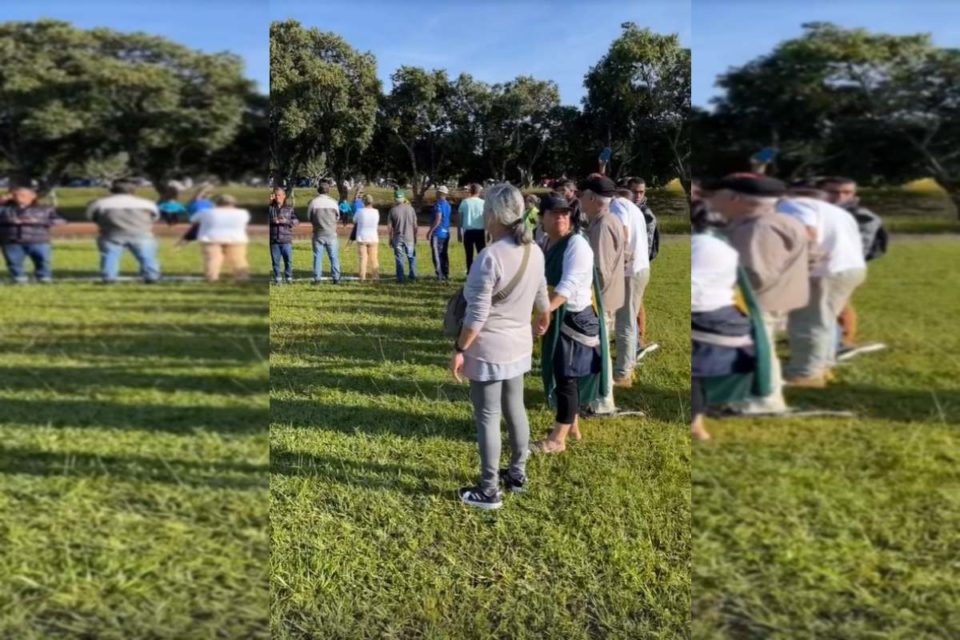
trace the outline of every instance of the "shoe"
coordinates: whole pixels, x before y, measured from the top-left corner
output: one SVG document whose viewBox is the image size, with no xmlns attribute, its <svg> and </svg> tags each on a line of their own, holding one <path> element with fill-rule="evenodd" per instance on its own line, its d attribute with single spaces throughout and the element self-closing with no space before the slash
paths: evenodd
<svg viewBox="0 0 960 640">
<path fill-rule="evenodd" d="M 784 387 L 805 388 L 825 388 L 827 384 L 827 378 L 822 374 L 814 376 L 792 378 L 784 380 Z"/>
<path fill-rule="evenodd" d="M 609 412 L 602 413 L 598 413 L 594 410 L 588 407 L 580 410 L 579 416 L 586 419 L 595 418 L 608 418 L 617 417 L 619 412 L 616 410 Z"/>
<path fill-rule="evenodd" d="M 887 347 L 885 344 L 876 342 L 858 346 L 852 346 L 841 348 L 837 353 L 837 361 L 842 362 L 847 361 L 859 355 L 885 350 Z"/>
<path fill-rule="evenodd" d="M 488 496 L 478 487 L 467 487 L 459 490 L 458 492 L 461 502 L 470 506 L 482 509 L 489 510 L 500 509 L 503 505 L 502 499 L 503 494 L 499 489 L 492 495 Z"/>
<path fill-rule="evenodd" d="M 52 284 L 53 281 L 52 278 L 41 278 L 36 281 L 40 284 Z"/>
<path fill-rule="evenodd" d="M 513 493 L 522 493 L 526 491 L 526 478 L 524 477 L 519 480 L 511 476 L 508 469 L 499 469 L 499 477 L 501 482 L 507 490 Z"/>
<path fill-rule="evenodd" d="M 633 377 L 632 372 L 630 375 L 621 377 L 613 377 L 613 383 L 615 387 L 625 388 L 629 388 L 633 386 Z"/>
<path fill-rule="evenodd" d="M 636 356 L 637 362 L 641 360 L 647 355 L 659 349 L 659 345 L 656 343 L 650 343 L 650 344 L 643 346 L 638 347 Z"/>
<path fill-rule="evenodd" d="M 279 285 L 283 284 L 281 280 L 271 280 L 272 284 L 275 285 L 279 286 Z"/>
</svg>

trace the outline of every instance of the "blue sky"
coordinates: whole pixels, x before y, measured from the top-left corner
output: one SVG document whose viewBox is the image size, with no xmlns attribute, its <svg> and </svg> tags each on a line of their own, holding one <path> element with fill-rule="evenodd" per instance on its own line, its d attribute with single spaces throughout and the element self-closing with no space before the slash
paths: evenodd
<svg viewBox="0 0 960 640">
<path fill-rule="evenodd" d="M 779 42 L 801 35 L 801 23 L 818 21 L 831 22 L 844 27 L 861 27 L 875 31 L 898 34 L 931 33 L 935 45 L 960 48 L 960 3 L 956 0 L 790 0 L 783 2 L 767 0 L 693 0 L 692 15 L 693 49 L 693 103 L 705 107 L 710 99 L 719 92 L 713 85 L 717 76 L 754 58 L 769 53 Z"/>
<path fill-rule="evenodd" d="M 401 65 L 446 69 L 452 78 L 464 71 L 489 84 L 510 80 L 523 73 L 558 83 L 563 104 L 579 105 L 584 93 L 582 82 L 584 74 L 607 51 L 611 42 L 621 33 L 620 24 L 629 20 L 662 33 L 678 33 L 684 46 L 690 45 L 690 0 L 494 0 L 402 0 L 390 2 L 371 0 L 334 1 L 272 0 L 268 8 L 272 20 L 292 18 L 310 26 L 340 34 L 356 49 L 371 52 L 377 57 L 379 75 L 389 89 L 389 75 Z"/>
<path fill-rule="evenodd" d="M 102 26 L 121 31 L 140 31 L 163 36 L 195 49 L 210 52 L 231 51 L 245 59 L 247 76 L 256 81 L 261 91 L 266 93 L 269 85 L 269 21 L 266 2 L 262 0 L 167 0 L 157 3 L 140 0 L 33 0 L 14 3 L 14 0 L 0 0 L 0 21 L 29 21 L 44 17 L 65 20 L 83 28 Z"/>
</svg>

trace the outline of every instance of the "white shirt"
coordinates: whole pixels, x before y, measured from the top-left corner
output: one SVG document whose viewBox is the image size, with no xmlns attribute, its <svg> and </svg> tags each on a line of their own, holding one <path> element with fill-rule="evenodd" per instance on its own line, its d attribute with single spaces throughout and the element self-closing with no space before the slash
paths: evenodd
<svg viewBox="0 0 960 640">
<path fill-rule="evenodd" d="M 739 256 L 736 250 L 724 241 L 706 233 L 696 233 L 691 236 L 691 306 L 693 312 L 706 312 L 730 306 L 734 303 L 734 293 L 736 285 Z"/>
<path fill-rule="evenodd" d="M 554 290 L 558 295 L 564 296 L 567 300 L 566 305 L 567 311 L 574 313 L 581 311 L 592 304 L 592 292 L 594 260 L 593 252 L 586 238 L 576 233 L 570 240 L 565 250 L 563 258 L 561 279 Z"/>
<path fill-rule="evenodd" d="M 643 213 L 637 205 L 624 197 L 616 197 L 611 202 L 610 209 L 621 221 L 627 229 L 628 235 L 627 252 L 632 258 L 626 262 L 625 267 L 627 275 L 635 275 L 650 267 L 647 232 L 645 219 Z"/>
<path fill-rule="evenodd" d="M 357 226 L 356 242 L 368 242 L 373 243 L 378 242 L 378 230 L 380 215 L 379 211 L 374 208 L 365 207 L 358 212 L 355 217 L 355 222 Z"/>
<path fill-rule="evenodd" d="M 850 213 L 834 205 L 814 198 L 804 197 L 792 197 L 778 201 L 777 211 L 793 217 L 809 227 L 816 229 L 816 241 L 826 255 L 826 259 L 811 272 L 811 277 L 820 277 L 853 269 L 865 269 L 866 265 L 863 255 L 863 246 L 857 222 Z"/>
<path fill-rule="evenodd" d="M 250 221 L 250 214 L 248 210 L 234 207 L 216 207 L 197 212 L 190 219 L 190 223 L 199 223 L 197 238 L 200 243 L 235 244 L 244 244 L 248 242 L 248 238 L 246 228 Z"/>
</svg>

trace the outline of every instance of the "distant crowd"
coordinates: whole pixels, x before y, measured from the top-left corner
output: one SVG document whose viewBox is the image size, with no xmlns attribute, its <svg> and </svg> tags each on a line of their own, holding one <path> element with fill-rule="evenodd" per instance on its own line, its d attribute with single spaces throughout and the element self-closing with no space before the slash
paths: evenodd
<svg viewBox="0 0 960 640">
<path fill-rule="evenodd" d="M 236 280 L 245 281 L 250 277 L 247 255 L 249 211 L 238 206 L 235 198 L 226 193 L 213 198 L 211 187 L 201 187 L 185 205 L 178 201 L 175 190 L 167 190 L 157 202 L 134 195 L 138 185 L 131 181 L 117 180 L 111 185 L 110 194 L 89 204 L 85 217 L 96 224 L 98 229 L 97 245 L 100 256 L 100 280 L 108 285 L 118 281 L 122 254 L 128 250 L 139 264 L 139 277 L 147 284 L 161 280 L 161 270 L 153 224 L 161 220 L 171 224 L 188 220 L 192 225 L 178 244 L 196 241 L 200 244 L 204 263 L 204 277 L 209 281 L 218 281 L 225 262 L 230 267 Z M 67 222 L 52 206 L 41 203 L 34 188 L 23 185 L 13 187 L 7 197 L 0 201 L 0 242 L 10 277 L 15 284 L 26 284 L 29 280 L 24 264 L 28 259 L 33 262 L 35 282 L 48 283 L 53 281 L 51 228 Z"/>
</svg>

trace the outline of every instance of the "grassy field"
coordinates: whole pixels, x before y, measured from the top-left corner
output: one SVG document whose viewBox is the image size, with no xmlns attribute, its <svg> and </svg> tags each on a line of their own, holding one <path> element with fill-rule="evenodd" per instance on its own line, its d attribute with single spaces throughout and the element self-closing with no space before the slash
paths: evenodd
<svg viewBox="0 0 960 640">
<path fill-rule="evenodd" d="M 268 436 L 268 298 L 265 283 L 207 285 L 202 283 L 120 284 L 110 287 L 67 279 L 90 274 L 98 261 L 92 240 L 55 244 L 55 268 L 62 282 L 49 286 L 1 287 L 0 406 L 0 637 L 17 639 L 268 638 Z M 165 244 L 161 257 L 166 274 L 196 274 L 200 262 L 196 249 L 174 252 Z M 255 270 L 265 272 L 265 250 L 253 252 Z"/>
<path fill-rule="evenodd" d="M 453 382 L 446 369 L 450 347 L 439 331 L 443 305 L 455 287 L 424 279 L 414 286 L 393 284 L 392 258 L 381 252 L 382 283 L 298 284 L 272 288 L 271 299 L 271 512 L 273 620 L 275 638 L 681 638 L 689 634 L 689 361 L 688 316 L 689 246 L 685 238 L 672 238 L 663 245 L 647 295 L 651 337 L 663 346 L 641 367 L 634 389 L 617 391 L 618 406 L 644 410 L 648 417 L 584 422 L 584 440 L 559 457 L 531 459 L 528 469 L 532 488 L 523 497 L 510 496 L 499 512 L 478 512 L 460 504 L 455 491 L 477 479 L 478 457 L 467 387 Z M 537 376 L 527 377 L 527 403 L 533 436 L 540 437 L 552 424 Z M 451 250 L 453 276 L 462 280 L 465 259 L 459 245 Z M 295 259 L 304 268 L 311 258 L 308 244 L 295 244 Z M 427 248 L 419 247 L 420 276 L 431 273 Z M 356 273 L 356 252 L 345 252 L 347 274 Z"/>
<path fill-rule="evenodd" d="M 693 458 L 694 638 L 777 639 L 937 639 L 958 637 L 960 623 L 960 341 L 956 330 L 960 309 L 960 241 L 953 239 L 897 242 L 886 257 L 870 265 L 868 281 L 855 296 L 863 341 L 879 340 L 892 345 L 890 351 L 866 355 L 838 369 L 839 381 L 825 390 L 787 391 L 788 402 L 800 406 L 856 410 L 857 419 L 732 420 L 712 423 L 715 441 L 696 447 Z"/>
</svg>

